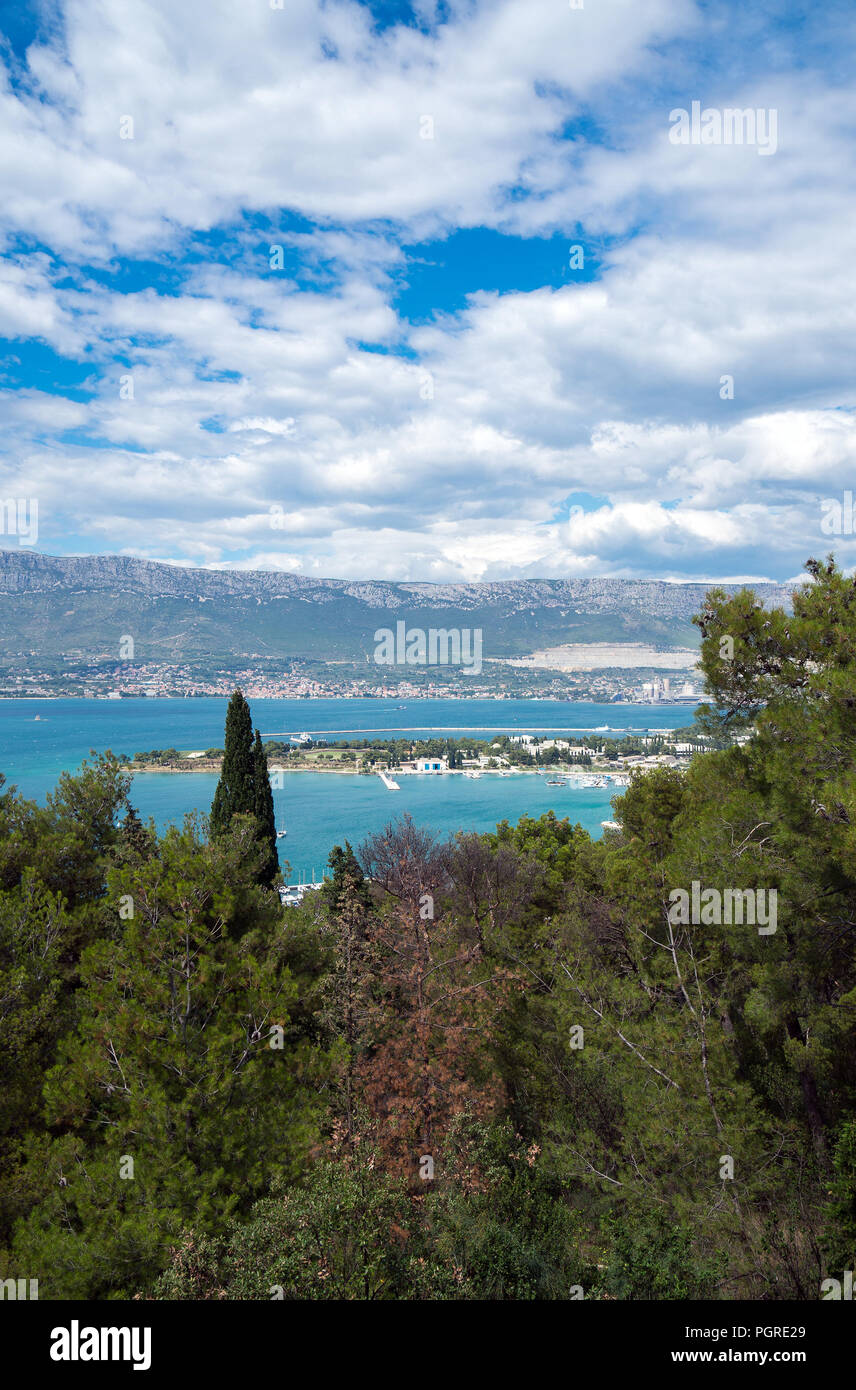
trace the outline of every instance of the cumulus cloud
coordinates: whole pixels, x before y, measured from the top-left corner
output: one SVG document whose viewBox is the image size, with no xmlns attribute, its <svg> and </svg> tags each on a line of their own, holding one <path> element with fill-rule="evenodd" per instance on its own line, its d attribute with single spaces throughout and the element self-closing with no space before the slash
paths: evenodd
<svg viewBox="0 0 856 1390">
<path fill-rule="evenodd" d="M 810 41 L 799 63 L 780 33 L 770 51 L 744 43 L 739 73 L 719 50 L 724 15 L 738 44 L 754 23 L 735 6 L 703 10 L 683 0 L 604 0 L 578 12 L 549 0 L 506 1 L 421 8 L 421 23 L 380 28 L 355 0 L 290 0 L 284 9 L 195 0 L 176 8 L 165 0 L 65 0 L 58 25 L 10 62 L 0 82 L 0 175 L 8 192 L 1 209 L 0 330 L 11 342 L 1 384 L 19 372 L 25 390 L 5 400 L 1 493 L 40 497 L 40 545 L 58 553 L 83 536 L 96 548 L 192 563 L 286 568 L 319 574 L 437 580 L 573 574 L 790 577 L 809 554 L 829 549 L 819 501 L 852 483 L 856 277 L 851 254 L 853 97 L 837 74 L 837 57 L 853 43 L 853 24 L 835 15 L 834 49 Z M 584 248 L 588 271 L 578 275 L 566 258 L 542 289 L 486 289 L 475 258 L 463 304 L 438 271 L 428 306 L 412 323 L 399 308 L 415 241 L 442 241 L 459 228 L 497 228 L 525 252 L 533 237 L 561 235 Z M 669 110 L 695 101 L 778 110 L 779 150 L 765 159 L 752 148 L 676 146 L 668 140 Z M 567 518 L 567 498 L 588 499 Z M 836 544 L 854 562 L 852 538 Z"/>
<path fill-rule="evenodd" d="M 245 209 L 296 208 L 307 216 L 351 222 L 381 218 L 478 223 L 497 208 L 507 187 L 526 179 L 542 190 L 555 136 L 563 124 L 598 87 L 639 68 L 656 41 L 691 26 L 693 11 L 687 0 L 606 0 L 577 12 L 548 0 L 453 6 L 453 21 L 424 30 L 403 26 L 376 32 L 369 9 L 352 1 L 289 0 L 280 10 L 266 5 L 237 6 L 229 0 L 142 0 L 130 8 L 121 0 L 64 0 L 61 32 L 28 50 L 25 80 L 4 86 L 0 115 L 5 132 L 0 170 L 10 194 L 4 217 L 56 247 L 96 249 L 100 238 L 127 252 L 164 242 L 175 228 L 212 227 Z"/>
</svg>

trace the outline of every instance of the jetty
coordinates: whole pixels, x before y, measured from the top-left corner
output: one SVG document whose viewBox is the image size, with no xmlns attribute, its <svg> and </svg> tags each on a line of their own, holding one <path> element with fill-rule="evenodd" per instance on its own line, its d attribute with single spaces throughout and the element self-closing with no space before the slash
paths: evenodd
<svg viewBox="0 0 856 1390">
<path fill-rule="evenodd" d="M 383 771 L 378 771 L 378 775 L 387 789 L 392 790 L 400 790 L 400 785 Z"/>
</svg>

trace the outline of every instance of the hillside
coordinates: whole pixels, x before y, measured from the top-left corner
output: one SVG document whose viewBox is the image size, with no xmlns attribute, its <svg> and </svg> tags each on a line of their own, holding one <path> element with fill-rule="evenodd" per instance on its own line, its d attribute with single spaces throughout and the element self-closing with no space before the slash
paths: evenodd
<svg viewBox="0 0 856 1390">
<path fill-rule="evenodd" d="M 485 657 L 521 656 L 543 648 L 571 642 L 644 642 L 660 648 L 698 646 L 697 634 L 691 622 L 708 586 L 618 579 L 518 580 L 496 583 L 437 584 L 319 579 L 281 572 L 241 572 L 194 569 L 118 556 L 56 557 L 12 549 L 0 550 L 0 660 L 69 657 L 97 660 L 115 657 L 121 635 L 134 637 L 137 659 L 170 662 L 216 659 L 308 657 L 324 661 L 363 661 L 374 652 L 374 630 L 403 621 L 422 628 L 482 628 Z M 788 591 L 776 585 L 758 585 L 759 595 L 768 603 L 788 603 Z"/>
</svg>

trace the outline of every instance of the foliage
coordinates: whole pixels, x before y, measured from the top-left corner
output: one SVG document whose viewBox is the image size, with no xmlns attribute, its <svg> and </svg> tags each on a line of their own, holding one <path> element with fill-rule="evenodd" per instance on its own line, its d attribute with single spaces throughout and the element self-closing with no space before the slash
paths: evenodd
<svg viewBox="0 0 856 1390">
<path fill-rule="evenodd" d="M 188 1232 L 173 1253 L 171 1264 L 157 1284 L 156 1296 L 169 1299 L 205 1298 L 311 1300 L 379 1300 L 407 1297 L 408 1240 L 414 1216 L 401 1183 L 384 1176 L 370 1160 L 344 1158 L 312 1164 L 301 1184 L 289 1186 L 279 1179 L 273 1183 L 270 1195 L 257 1202 L 245 1223 L 232 1223 L 228 1240 L 220 1243 Z"/>
<path fill-rule="evenodd" d="M 241 691 L 236 688 L 229 702 L 225 728 L 225 748 L 220 777 L 215 792 L 210 815 L 211 833 L 215 836 L 227 831 L 235 814 L 255 814 L 256 806 L 255 771 L 252 721 L 249 707 Z"/>
<path fill-rule="evenodd" d="M 210 820 L 157 834 L 129 806 L 129 768 L 108 753 L 63 778 L 42 808 L 0 784 L 0 1276 L 24 1267 L 38 1275 L 44 1297 L 242 1298 L 472 1300 L 657 1299 L 816 1299 L 823 1277 L 841 1277 L 856 1259 L 856 583 L 830 563 L 813 562 L 790 611 L 765 609 L 750 591 L 709 594 L 698 617 L 708 694 L 695 730 L 700 749 L 687 769 L 638 773 L 613 805 L 621 830 L 598 841 L 554 813 L 443 842 L 405 817 L 357 846 L 336 846 L 324 888 L 285 913 L 273 892 L 273 809 L 265 754 L 240 691 L 230 701 L 223 768 Z M 771 932 L 748 920 L 674 914 L 674 894 L 694 888 L 715 895 L 759 893 L 777 907 Z M 413 752 L 410 740 L 363 743 L 349 751 L 391 762 Z M 472 741 L 439 739 L 427 751 L 457 760 L 472 753 Z M 499 739 L 498 755 L 523 763 L 540 756 Z"/>
<path fill-rule="evenodd" d="M 281 929 L 281 910 L 253 884 L 258 855 L 252 820 L 236 816 L 232 834 L 206 844 L 193 824 L 165 832 L 153 857 L 130 856 L 107 871 L 107 891 L 121 929 L 83 951 L 75 1010 L 79 1021 L 59 1044 L 57 1061 L 44 1078 L 45 1111 L 52 1136 L 31 1143 L 24 1166 L 38 1190 L 38 1206 L 18 1227 L 14 1252 L 24 1266 L 44 1270 L 44 1296 L 93 1297 L 126 1294 L 158 1273 L 169 1240 L 191 1214 L 203 1230 L 216 1233 L 225 1218 L 261 1191 L 272 1173 L 296 1174 L 313 1134 L 325 1064 L 319 1053 L 289 1031 L 294 985 L 274 952 L 259 949 Z"/>
<path fill-rule="evenodd" d="M 258 883 L 271 887 L 280 873 L 277 851 L 277 837 L 274 805 L 267 759 L 258 730 L 256 730 L 253 751 L 253 771 L 254 793 L 253 809 L 264 854 L 258 877 Z"/>
<path fill-rule="evenodd" d="M 280 874 L 277 850 L 275 815 L 266 754 L 258 730 L 253 737 L 252 721 L 249 706 L 240 690 L 236 689 L 228 704 L 225 731 L 225 748 L 220 775 L 211 808 L 210 821 L 211 835 L 215 837 L 228 833 L 235 815 L 249 815 L 254 817 L 262 853 L 257 869 L 257 883 L 271 888 Z"/>
</svg>

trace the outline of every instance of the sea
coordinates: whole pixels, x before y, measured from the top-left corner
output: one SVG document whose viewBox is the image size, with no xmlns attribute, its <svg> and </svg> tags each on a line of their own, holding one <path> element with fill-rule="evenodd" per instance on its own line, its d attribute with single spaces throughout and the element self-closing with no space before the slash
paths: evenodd
<svg viewBox="0 0 856 1390">
<path fill-rule="evenodd" d="M 459 830 L 489 831 L 504 820 L 514 823 L 523 815 L 538 816 L 551 809 L 599 837 L 603 820 L 612 819 L 611 801 L 619 789 L 547 785 L 545 776 L 520 774 L 508 778 L 484 772 L 478 780 L 456 775 L 401 776 L 398 791 L 389 791 L 377 776 L 327 773 L 288 773 L 274 793 L 277 824 L 288 832 L 279 842 L 280 860 L 289 883 L 320 881 L 332 846 L 349 840 L 353 846 L 405 812 L 441 837 Z M 250 699 L 252 716 L 264 740 L 302 734 L 327 738 L 400 736 L 489 738 L 501 732 L 576 736 L 597 731 L 611 738 L 670 729 L 692 723 L 693 705 L 600 704 L 539 699 Z M 43 802 L 63 771 L 74 771 L 93 750 L 128 754 L 159 749 L 202 750 L 223 745 L 227 697 L 160 699 L 0 699 L 0 772 L 27 797 Z M 143 819 L 153 819 L 159 829 L 182 820 L 186 813 L 209 810 L 217 779 L 213 773 L 137 773 L 130 797 Z"/>
</svg>

